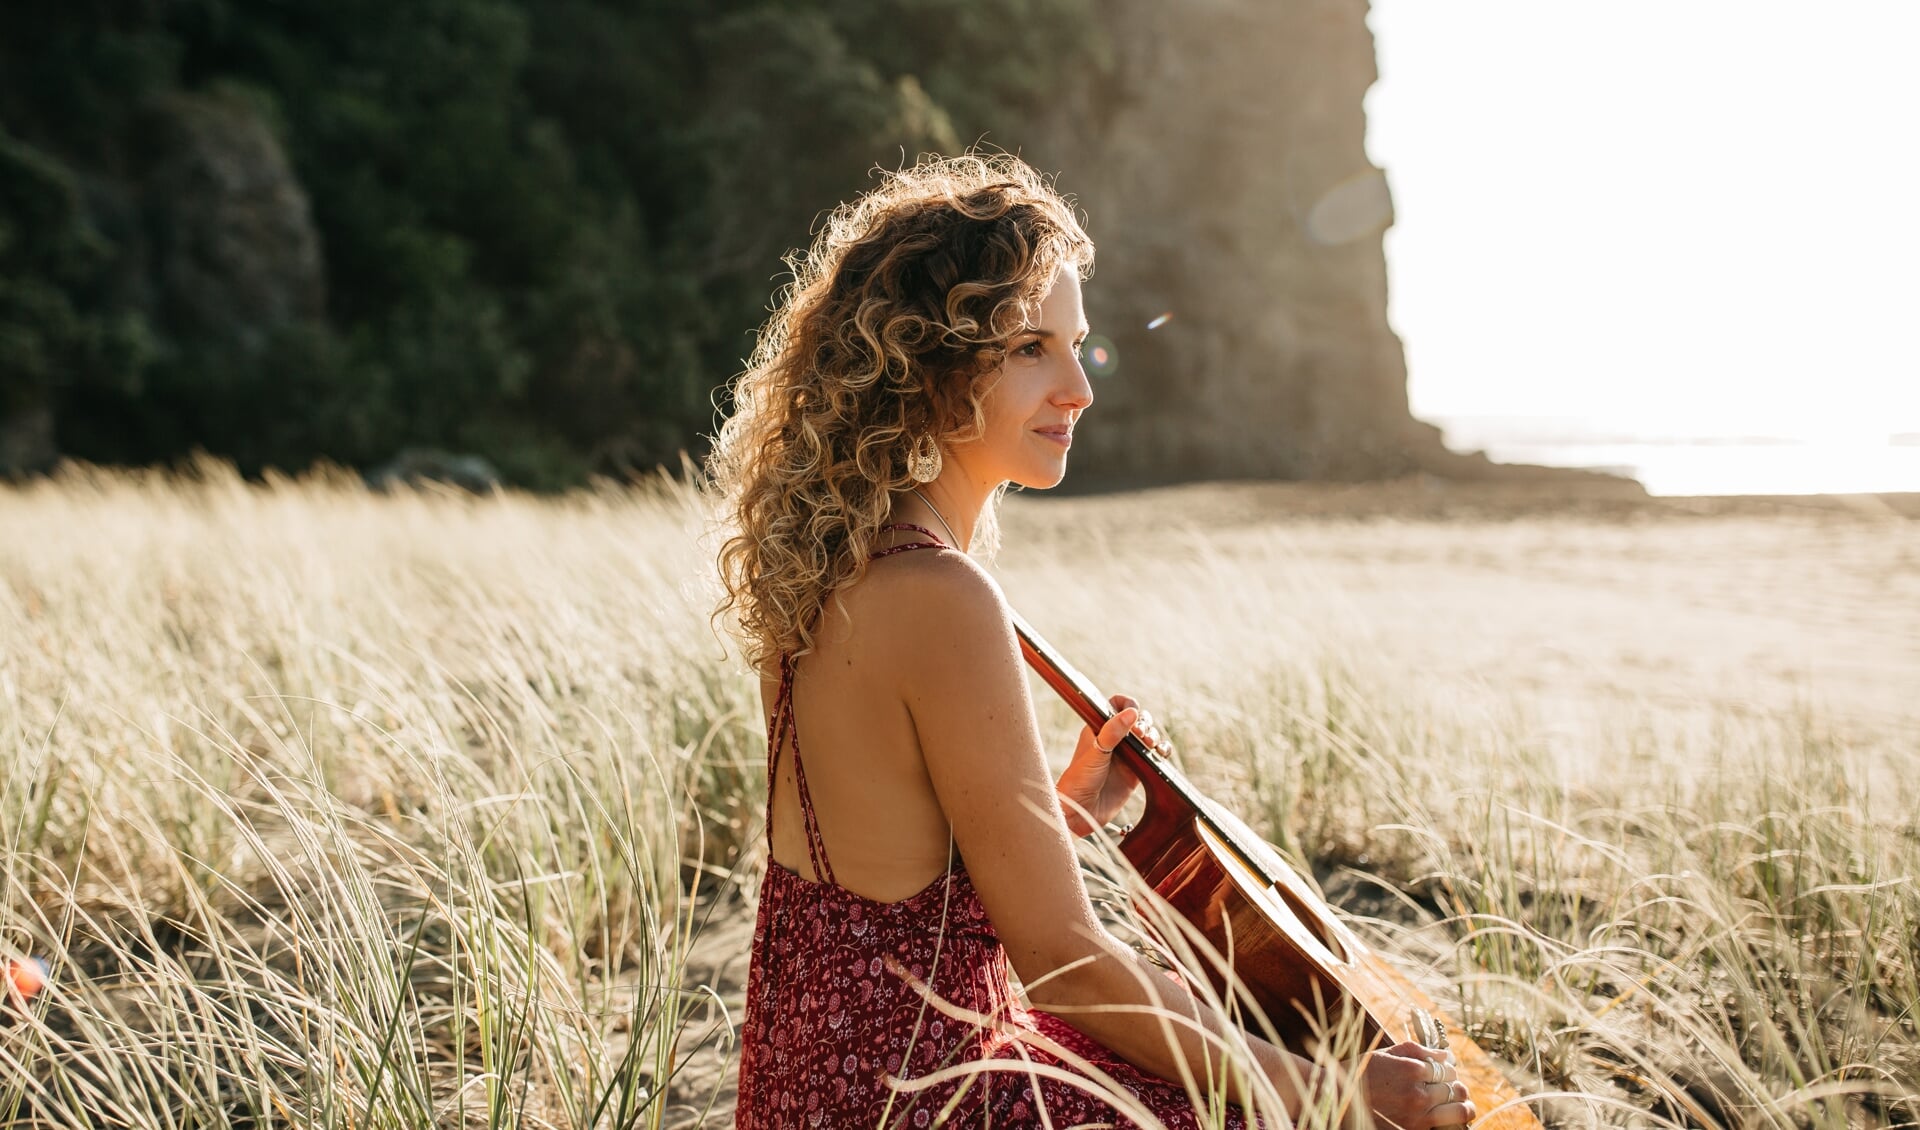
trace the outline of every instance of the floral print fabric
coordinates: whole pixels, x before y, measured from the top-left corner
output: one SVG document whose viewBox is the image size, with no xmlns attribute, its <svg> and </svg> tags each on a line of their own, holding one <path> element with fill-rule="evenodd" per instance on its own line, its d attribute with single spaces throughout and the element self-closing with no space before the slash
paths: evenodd
<svg viewBox="0 0 1920 1130">
<path fill-rule="evenodd" d="M 789 735 L 815 883 L 771 860 L 760 892 L 742 1028 L 736 1126 L 743 1130 L 787 1128 L 1135 1126 L 1088 1090 L 1086 1067 L 1106 1076 L 1103 1085 L 1131 1095 L 1169 1127 L 1199 1127 L 1201 1121 L 1183 1089 L 1134 1068 L 1057 1017 L 1021 1006 L 1000 941 L 962 865 L 952 866 L 920 892 L 894 904 L 867 899 L 834 884 L 807 790 L 792 718 L 793 664 L 782 656 L 780 689 L 769 734 L 769 781 L 776 780 L 779 757 Z M 874 556 L 940 545 L 938 539 L 884 549 Z M 1228 1107 L 1224 1126 L 1245 1126 L 1239 1109 Z"/>
</svg>

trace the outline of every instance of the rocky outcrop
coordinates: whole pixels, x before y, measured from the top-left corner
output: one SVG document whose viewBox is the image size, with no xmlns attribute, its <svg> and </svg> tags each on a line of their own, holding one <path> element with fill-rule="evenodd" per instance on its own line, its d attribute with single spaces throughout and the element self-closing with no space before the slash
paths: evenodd
<svg viewBox="0 0 1920 1130">
<path fill-rule="evenodd" d="M 57 455 L 54 440 L 53 415 L 52 410 L 42 403 L 9 413 L 0 411 L 0 477 L 42 471 L 54 464 Z"/>
<path fill-rule="evenodd" d="M 147 140 L 150 162 L 142 182 L 154 290 L 161 298 L 163 322 L 180 337 L 208 337 L 244 348 L 258 347 L 279 327 L 318 320 L 324 312 L 325 284 L 320 242 L 307 197 L 273 133 L 256 113 L 239 101 L 211 96 L 179 94 L 160 100 L 148 116 Z"/>
<path fill-rule="evenodd" d="M 1365 0 L 1191 0 L 1115 0 L 1104 7 L 1116 54 L 1111 76 L 1088 81 L 1052 109 L 1023 154 L 1039 168 L 1059 171 L 1057 186 L 1076 197 L 1100 252 L 1085 296 L 1092 328 L 1112 339 L 1113 372 L 1094 378 L 1101 425 L 1076 438 L 1076 487 L 1202 478 L 1377 479 L 1417 472 L 1476 478 L 1503 475 L 1499 465 L 1447 452 L 1436 429 L 1410 417 L 1403 346 L 1386 319 L 1387 283 L 1382 238 L 1394 215 L 1386 178 L 1366 157 L 1363 99 L 1377 74 Z"/>
<path fill-rule="evenodd" d="M 428 448 L 409 448 L 403 450 L 391 460 L 366 474 L 363 479 L 370 488 L 381 491 L 390 491 L 403 486 L 417 487 L 427 483 L 447 483 L 475 494 L 487 494 L 503 485 L 499 471 L 483 457 Z"/>
</svg>

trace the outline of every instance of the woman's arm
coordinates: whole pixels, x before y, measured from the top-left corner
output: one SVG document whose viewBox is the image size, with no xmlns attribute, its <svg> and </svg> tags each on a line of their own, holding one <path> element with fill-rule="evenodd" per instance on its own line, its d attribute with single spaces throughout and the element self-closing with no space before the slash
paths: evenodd
<svg viewBox="0 0 1920 1130">
<path fill-rule="evenodd" d="M 1013 966 L 1035 1005 L 1056 1013 L 1127 1061 L 1161 1078 L 1226 1081 L 1228 1096 L 1244 1102 L 1248 1082 L 1234 1078 L 1224 1044 L 1242 1041 L 1292 1117 L 1302 1108 L 1302 1089 L 1325 1085 L 1310 1062 L 1236 1028 L 1215 1009 L 1110 934 L 1095 916 L 1045 757 L 1008 610 L 996 583 L 974 563 L 954 553 L 920 554 L 909 578 L 885 599 L 901 646 L 897 690 L 913 718 L 928 772 L 969 873 Z M 1360 1078 L 1368 1107 L 1408 1130 L 1471 1120 L 1472 1110 L 1458 1103 L 1425 1108 L 1464 1096 L 1463 1088 L 1427 1089 L 1426 1050 L 1402 1045 L 1368 1057 Z M 1152 1012 L 1178 1019 L 1156 1024 Z"/>
<path fill-rule="evenodd" d="M 914 577 L 889 599 L 900 640 L 911 641 L 898 665 L 900 693 L 912 716 L 932 783 L 967 868 L 1014 967 L 1036 1005 L 1053 1010 L 1126 1060 L 1164 1079 L 1221 1079 L 1228 1062 L 1200 1033 L 1222 1038 L 1228 1030 L 1218 1015 L 1115 938 L 1096 920 L 1045 758 L 1007 609 L 995 582 L 968 559 L 942 552 L 914 562 Z M 1150 1009 L 1167 1010 L 1191 1021 L 1175 1025 L 1172 1039 L 1141 1013 Z M 1272 1074 L 1285 1075 L 1286 1052 L 1264 1043 L 1258 1052 Z"/>
</svg>

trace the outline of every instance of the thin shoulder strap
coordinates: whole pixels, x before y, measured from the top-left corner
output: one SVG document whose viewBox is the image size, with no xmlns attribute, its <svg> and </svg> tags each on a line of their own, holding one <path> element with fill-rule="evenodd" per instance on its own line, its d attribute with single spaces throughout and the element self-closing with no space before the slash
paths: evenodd
<svg viewBox="0 0 1920 1130">
<path fill-rule="evenodd" d="M 768 815 L 767 822 L 769 855 L 772 851 L 774 812 L 772 794 L 777 782 L 780 753 L 787 739 L 792 739 L 796 788 L 810 861 L 815 880 L 831 886 L 837 886 L 830 866 L 806 779 L 794 716 L 793 691 L 795 663 L 784 651 L 780 658 L 780 681 L 769 740 Z"/>
<path fill-rule="evenodd" d="M 947 548 L 945 544 L 931 531 L 921 526 L 909 523 L 893 523 L 882 526 L 878 532 L 883 533 L 891 530 L 902 529 L 914 531 L 932 539 L 932 542 L 911 542 L 875 551 L 869 557 L 869 561 L 912 550 L 926 548 Z"/>
</svg>

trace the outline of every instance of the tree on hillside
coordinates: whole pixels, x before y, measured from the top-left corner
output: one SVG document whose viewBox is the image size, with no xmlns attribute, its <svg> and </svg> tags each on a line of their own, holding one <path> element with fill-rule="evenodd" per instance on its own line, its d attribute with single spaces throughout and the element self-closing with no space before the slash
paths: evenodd
<svg viewBox="0 0 1920 1130">
<path fill-rule="evenodd" d="M 777 282 L 780 258 L 828 208 L 863 188 L 869 170 L 985 137 L 1000 141 L 1073 68 L 1099 56 L 1089 0 L 666 0 L 645 4 L 592 0 L 284 0 L 272 5 L 200 0 L 162 5 L 105 0 L 24 11 L 0 40 L 0 325 L 0 417 L 50 408 L 60 450 L 99 461 L 164 461 L 199 446 L 254 470 L 326 457 L 365 466 L 411 445 L 479 452 L 527 485 L 564 485 L 586 472 L 672 462 L 714 425 L 714 391 L 738 369 Z"/>
</svg>

